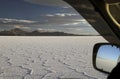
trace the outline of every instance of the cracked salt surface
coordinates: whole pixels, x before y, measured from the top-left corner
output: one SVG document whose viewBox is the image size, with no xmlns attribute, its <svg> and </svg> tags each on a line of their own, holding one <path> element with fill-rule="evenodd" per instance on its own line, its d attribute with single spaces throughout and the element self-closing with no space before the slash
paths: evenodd
<svg viewBox="0 0 120 79">
<path fill-rule="evenodd" d="M 92 66 L 92 52 L 94 44 L 100 42 L 106 42 L 102 37 L 98 36 L 90 36 L 62 37 L 34 37 L 16 36 L 1 36 L 0 39 L 0 79 L 106 79 L 107 75 L 99 72 L 95 70 L 94 69 Z"/>
</svg>

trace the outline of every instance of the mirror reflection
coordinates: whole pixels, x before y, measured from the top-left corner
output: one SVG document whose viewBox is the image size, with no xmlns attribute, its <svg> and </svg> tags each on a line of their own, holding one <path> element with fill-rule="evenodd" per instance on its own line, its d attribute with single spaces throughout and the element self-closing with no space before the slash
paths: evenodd
<svg viewBox="0 0 120 79">
<path fill-rule="evenodd" d="M 97 56 L 96 59 L 96 67 L 101 70 L 108 72 L 111 72 L 113 68 L 117 65 L 118 62 L 120 62 L 120 48 L 114 45 L 101 45 L 99 49 L 98 50 Z"/>
</svg>

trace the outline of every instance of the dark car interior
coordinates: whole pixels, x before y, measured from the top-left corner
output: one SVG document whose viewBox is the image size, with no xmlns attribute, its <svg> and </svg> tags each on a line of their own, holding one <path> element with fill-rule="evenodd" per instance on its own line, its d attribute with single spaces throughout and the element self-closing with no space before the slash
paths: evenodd
<svg viewBox="0 0 120 79">
<path fill-rule="evenodd" d="M 87 0 L 73 0 L 75 1 L 69 0 L 63 0 L 65 1 L 71 5 L 73 7 L 87 20 L 100 34 L 107 40 L 112 43 L 120 43 L 119 38 L 116 36 L 119 36 L 119 30 L 117 29 L 115 29 L 118 28 L 115 23 L 111 20 L 109 15 L 108 14 L 106 7 L 106 4 L 109 4 L 119 2 L 119 0 L 106 0 L 106 3 L 104 0 L 98 1 L 100 0 L 89 0 L 91 1 Z M 118 8 L 119 6 L 119 4 L 115 4 L 114 6 L 113 5 L 111 9 L 110 7 L 110 11 L 114 12 L 112 8 L 115 6 L 117 6 L 116 9 L 120 9 Z M 117 14 L 118 18 L 116 18 L 117 22 L 119 18 L 119 10 Z M 110 13 L 114 16 L 112 17 L 116 17 L 114 15 L 114 13 Z M 114 31 L 115 33 L 112 32 Z M 117 27 L 115 28 L 113 27 Z M 111 29 L 112 27 L 112 31 Z M 107 32 L 106 30 L 107 28 Z M 90 15 L 92 16 L 89 16 Z"/>
</svg>

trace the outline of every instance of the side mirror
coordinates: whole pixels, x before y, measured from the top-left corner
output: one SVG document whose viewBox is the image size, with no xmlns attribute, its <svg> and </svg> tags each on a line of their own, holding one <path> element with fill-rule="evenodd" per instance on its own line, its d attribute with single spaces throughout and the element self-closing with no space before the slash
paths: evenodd
<svg viewBox="0 0 120 79">
<path fill-rule="evenodd" d="M 98 43 L 100 44 L 96 44 L 94 47 L 93 54 L 93 64 L 94 68 L 98 70 L 106 73 L 110 73 L 113 69 L 120 61 L 120 46 L 114 44 L 106 43 Z"/>
</svg>

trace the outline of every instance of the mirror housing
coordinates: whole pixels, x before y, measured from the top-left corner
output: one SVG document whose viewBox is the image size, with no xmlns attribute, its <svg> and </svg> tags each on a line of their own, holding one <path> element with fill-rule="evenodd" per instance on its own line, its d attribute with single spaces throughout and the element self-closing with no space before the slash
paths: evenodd
<svg viewBox="0 0 120 79">
<path fill-rule="evenodd" d="M 99 43 L 95 45 L 93 51 L 93 64 L 94 68 L 98 70 L 99 71 L 106 73 L 108 73 L 109 74 L 120 61 L 120 46 L 119 46 L 115 44 L 105 43 Z"/>
</svg>

